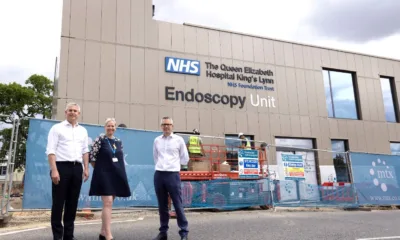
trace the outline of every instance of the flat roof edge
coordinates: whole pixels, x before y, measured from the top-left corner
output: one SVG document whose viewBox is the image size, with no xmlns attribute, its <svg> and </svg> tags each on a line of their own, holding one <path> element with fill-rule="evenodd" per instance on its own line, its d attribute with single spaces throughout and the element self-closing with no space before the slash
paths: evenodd
<svg viewBox="0 0 400 240">
<path fill-rule="evenodd" d="M 313 47 L 322 49 L 338 51 L 339 52 L 355 54 L 364 56 L 377 58 L 400 62 L 400 59 L 391 58 L 382 56 L 374 55 L 352 51 L 321 46 L 317 45 L 309 44 L 298 42 L 285 40 L 274 38 L 267 37 L 259 35 L 246 33 L 235 31 L 228 30 L 217 28 L 210 27 L 202 25 L 193 24 L 184 22 L 183 25 L 187 26 L 212 30 L 223 32 L 236 34 L 245 36 L 254 37 L 270 40 L 282 42 L 287 43 L 300 45 L 308 47 Z"/>
</svg>

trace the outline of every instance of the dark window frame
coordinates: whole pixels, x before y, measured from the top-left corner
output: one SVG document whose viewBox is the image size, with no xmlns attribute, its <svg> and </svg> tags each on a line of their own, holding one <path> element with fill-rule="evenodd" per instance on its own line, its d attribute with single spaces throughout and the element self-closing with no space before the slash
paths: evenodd
<svg viewBox="0 0 400 240">
<path fill-rule="evenodd" d="M 381 75 L 379 76 L 380 82 L 380 86 L 382 87 L 381 84 L 381 79 L 387 79 L 389 80 L 390 90 L 392 95 L 392 99 L 394 108 L 395 118 L 395 123 L 399 123 L 400 121 L 399 104 L 398 99 L 398 95 L 396 89 L 396 85 L 394 77 L 384 76 L 386 75 Z M 384 99 L 383 92 L 382 93 L 382 100 Z M 388 122 L 386 119 L 386 115 L 384 119 Z M 382 88 L 381 89 L 382 92 Z"/>
<path fill-rule="evenodd" d="M 332 109 L 333 117 L 327 117 L 332 118 L 338 119 L 353 120 L 363 120 L 362 116 L 361 105 L 358 82 L 357 73 L 353 71 L 349 71 L 345 70 L 330 68 L 322 68 L 322 71 L 328 71 L 329 82 L 330 96 L 332 103 Z M 352 78 L 353 90 L 354 97 L 357 117 L 356 119 L 350 118 L 336 117 L 335 115 L 334 102 L 332 89 L 331 78 L 330 72 L 335 72 L 346 73 L 350 74 Z M 326 104 L 326 99 L 325 101 L 325 106 Z"/>
<path fill-rule="evenodd" d="M 340 141 L 344 143 L 344 150 L 343 155 L 346 152 L 350 151 L 349 139 L 341 139 L 333 138 L 329 140 L 331 141 L 331 147 L 333 141 Z M 351 175 L 351 167 L 348 165 L 350 164 L 349 159 L 346 159 L 346 167 L 347 177 L 348 181 L 346 182 L 352 182 Z M 335 169 L 335 173 L 336 171 L 336 170 L 334 162 L 333 161 L 333 165 Z M 336 179 L 338 182 L 337 172 L 336 174 Z M 332 154 L 333 152 L 334 154 L 333 150 L 332 148 Z"/>
<path fill-rule="evenodd" d="M 250 141 L 251 147 L 254 148 L 255 146 L 255 141 L 254 143 L 255 135 L 243 133 L 245 137 L 249 139 Z M 238 138 L 238 134 L 233 134 L 225 133 L 224 136 L 226 138 L 234 138 L 238 139 L 238 141 L 243 141 Z M 226 144 L 226 139 L 224 140 L 225 146 Z M 228 146 L 226 147 L 231 147 L 229 146 Z"/>
<path fill-rule="evenodd" d="M 0 176 L 6 176 L 7 172 L 7 166 L 0 166 Z"/>
</svg>

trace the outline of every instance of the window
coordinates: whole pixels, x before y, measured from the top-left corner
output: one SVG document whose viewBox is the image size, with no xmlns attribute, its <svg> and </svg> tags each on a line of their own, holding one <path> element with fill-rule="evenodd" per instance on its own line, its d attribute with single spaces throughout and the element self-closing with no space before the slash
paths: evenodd
<svg viewBox="0 0 400 240">
<path fill-rule="evenodd" d="M 358 100 L 356 96 L 355 87 L 354 75 L 353 73 L 337 71 L 323 69 L 323 73 L 325 92 L 326 104 L 328 112 L 328 116 L 332 118 L 357 119 L 359 119 L 358 104 Z"/>
<path fill-rule="evenodd" d="M 0 166 L 0 176 L 4 175 L 5 176 L 7 172 L 7 167 L 5 166 Z"/>
<path fill-rule="evenodd" d="M 236 134 L 225 134 L 226 139 L 225 140 L 225 144 L 227 148 L 227 150 L 233 150 L 237 151 L 238 149 L 241 145 L 243 140 L 238 138 L 238 135 Z M 253 135 L 246 135 L 245 133 L 245 137 L 249 140 L 251 140 L 250 144 L 251 144 L 252 147 L 254 147 L 254 142 L 255 141 L 251 141 L 255 139 Z"/>
<path fill-rule="evenodd" d="M 232 170 L 238 170 L 238 165 L 237 167 L 238 161 L 238 152 L 239 148 L 241 145 L 243 140 L 238 138 L 238 134 L 225 134 L 225 138 L 226 154 L 227 161 L 231 167 Z M 249 140 L 254 140 L 254 136 L 252 135 L 246 135 L 245 133 L 245 137 Z M 254 148 L 254 141 L 250 141 L 252 148 Z"/>
<path fill-rule="evenodd" d="M 282 181 L 283 180 L 290 182 L 291 173 L 289 173 L 294 171 L 289 169 L 285 165 L 284 155 L 296 155 L 301 156 L 304 162 L 304 180 L 301 181 L 305 184 L 299 184 L 297 192 L 298 200 L 308 200 L 312 199 L 314 200 L 319 199 L 318 182 L 319 182 L 317 176 L 319 174 L 318 169 L 317 155 L 315 149 L 315 139 L 296 138 L 292 138 L 276 137 L 275 140 L 276 148 L 277 172 L 277 178 Z"/>
<path fill-rule="evenodd" d="M 346 157 L 345 152 L 348 151 L 348 144 L 347 140 L 331 140 L 331 147 L 333 152 L 332 154 L 333 162 L 336 174 L 337 182 L 350 182 L 350 178 L 349 173 L 347 161 Z"/>
<path fill-rule="evenodd" d="M 394 155 L 400 155 L 400 143 L 391 142 L 390 144 L 391 154 Z"/>
<path fill-rule="evenodd" d="M 386 121 L 391 122 L 398 122 L 398 110 L 397 112 L 398 106 L 397 102 L 395 99 L 396 95 L 394 82 L 393 78 L 384 77 L 380 77 L 383 99 Z"/>
</svg>

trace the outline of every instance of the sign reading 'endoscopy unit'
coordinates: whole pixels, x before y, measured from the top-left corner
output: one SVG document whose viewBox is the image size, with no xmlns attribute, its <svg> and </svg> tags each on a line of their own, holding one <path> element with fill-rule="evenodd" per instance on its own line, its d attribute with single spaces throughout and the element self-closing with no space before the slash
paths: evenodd
<svg viewBox="0 0 400 240">
<path fill-rule="evenodd" d="M 270 70 L 255 69 L 251 67 L 241 67 L 229 66 L 226 64 L 217 65 L 210 62 L 205 62 L 206 72 L 206 78 L 209 78 L 219 80 L 227 80 L 227 87 L 244 88 L 258 90 L 274 91 L 274 87 L 269 86 L 269 84 L 274 84 L 273 76 L 273 72 Z M 250 93 L 249 96 L 228 95 L 216 93 L 207 93 L 197 92 L 193 89 L 187 91 L 177 90 L 172 86 L 165 86 L 165 99 L 172 101 L 179 101 L 194 102 L 212 104 L 220 104 L 227 105 L 231 108 L 237 107 L 241 109 L 246 105 L 246 101 L 250 98 L 250 104 L 255 107 L 276 108 L 276 99 L 272 96 L 261 96 L 257 94 Z M 190 75 L 200 76 L 201 72 L 201 61 L 188 59 L 169 57 L 165 57 L 165 72 Z"/>
<path fill-rule="evenodd" d="M 247 98 L 246 96 L 230 95 L 214 93 L 208 93 L 196 92 L 193 88 L 186 92 L 181 90 L 175 90 L 175 87 L 169 86 L 165 86 L 165 98 L 166 100 L 190 102 L 221 104 L 230 106 L 230 108 L 239 107 L 237 108 L 242 109 L 246 104 Z M 276 108 L 275 101 L 277 100 L 272 96 L 262 97 L 257 94 L 254 95 L 250 93 L 250 104 L 255 107 Z"/>
</svg>

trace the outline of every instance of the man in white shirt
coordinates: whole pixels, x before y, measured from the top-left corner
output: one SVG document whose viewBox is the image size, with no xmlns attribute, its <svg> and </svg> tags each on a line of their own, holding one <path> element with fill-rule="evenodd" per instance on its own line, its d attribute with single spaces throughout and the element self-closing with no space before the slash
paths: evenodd
<svg viewBox="0 0 400 240">
<path fill-rule="evenodd" d="M 53 235 L 53 239 L 62 240 L 74 240 L 74 224 L 79 197 L 83 179 L 86 182 L 89 176 L 88 159 L 89 148 L 88 147 L 88 134 L 86 129 L 78 124 L 77 120 L 80 114 L 80 108 L 78 104 L 74 103 L 68 103 L 65 111 L 66 117 L 65 121 L 55 124 L 50 130 L 48 136 L 48 140 L 46 152 L 50 167 L 50 172 L 52 183 L 52 202 L 51 223 Z M 65 208 L 63 221 L 64 227 L 62 225 L 61 220 L 65 204 Z"/>
<path fill-rule="evenodd" d="M 182 202 L 181 188 L 180 171 L 181 165 L 185 165 L 188 163 L 189 159 L 187 148 L 183 138 L 172 133 L 173 121 L 170 117 L 163 117 L 161 120 L 161 126 L 164 134 L 156 138 L 153 145 L 153 154 L 155 165 L 154 185 L 159 207 L 160 222 L 159 235 L 152 240 L 167 240 L 167 233 L 169 226 L 168 196 L 171 197 L 177 216 L 178 227 L 180 228 L 179 235 L 181 236 L 181 240 L 187 240 L 188 232 L 188 222 L 185 215 Z"/>
</svg>

